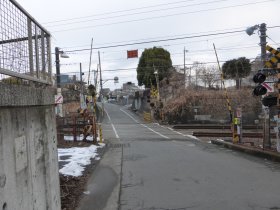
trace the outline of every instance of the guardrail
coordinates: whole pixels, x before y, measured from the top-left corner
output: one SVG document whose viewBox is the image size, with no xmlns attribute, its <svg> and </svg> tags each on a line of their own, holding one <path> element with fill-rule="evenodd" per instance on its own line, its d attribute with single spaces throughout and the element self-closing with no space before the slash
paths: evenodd
<svg viewBox="0 0 280 210">
<path fill-rule="evenodd" d="M 51 63 L 51 48 L 50 33 L 46 30 L 14 0 L 1 0 L 0 3 L 0 55 L 0 74 L 5 75 L 0 78 L 2 81 L 9 78 L 9 76 L 47 84 L 52 84 L 51 75 L 52 66 Z"/>
</svg>

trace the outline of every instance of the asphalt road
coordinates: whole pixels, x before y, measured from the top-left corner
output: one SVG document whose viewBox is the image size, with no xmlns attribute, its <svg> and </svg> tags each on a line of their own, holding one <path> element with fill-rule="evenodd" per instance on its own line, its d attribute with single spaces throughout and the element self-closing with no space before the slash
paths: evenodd
<svg viewBox="0 0 280 210">
<path fill-rule="evenodd" d="M 152 123 L 146 124 L 136 115 L 125 108 L 112 104 L 105 104 L 106 115 L 103 122 L 103 133 L 111 148 L 104 160 L 107 164 L 98 169 L 92 181 L 95 183 L 93 190 L 101 189 L 106 192 L 102 196 L 97 192 L 87 199 L 93 202 L 85 204 L 90 209 L 149 210 L 181 210 L 188 209 L 223 210 L 232 209 L 236 210 L 259 209 L 280 209 L 280 164 L 246 154 L 230 150 L 196 139 L 183 131 L 178 132 L 167 127 Z M 112 204 L 112 197 L 118 200 L 118 206 Z M 109 165 L 113 161 L 117 161 L 111 169 Z M 110 170 L 118 165 L 121 170 Z M 94 197 L 100 199 L 94 201 Z M 100 176 L 99 181 L 95 178 Z"/>
</svg>

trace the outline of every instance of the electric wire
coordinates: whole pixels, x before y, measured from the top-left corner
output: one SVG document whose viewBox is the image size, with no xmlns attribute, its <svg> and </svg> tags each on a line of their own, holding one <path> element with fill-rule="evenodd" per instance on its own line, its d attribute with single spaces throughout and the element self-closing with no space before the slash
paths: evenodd
<svg viewBox="0 0 280 210">
<path fill-rule="evenodd" d="M 161 11 L 160 12 L 169 10 L 180 9 L 188 7 L 203 5 L 207 5 L 215 3 L 230 1 L 228 0 L 214 0 L 216 1 L 212 1 L 200 3 L 191 4 L 187 5 L 183 5 L 169 8 L 159 9 L 152 10 L 139 12 L 136 13 L 124 14 L 114 16 L 104 17 L 92 19 L 80 21 L 65 23 L 58 24 L 54 25 L 48 25 L 48 27 L 55 27 L 63 25 L 63 26 L 68 25 L 76 24 L 81 23 L 89 22 L 94 21 L 103 20 L 116 18 L 125 17 L 136 15 L 151 13 L 157 12 Z"/>
<path fill-rule="evenodd" d="M 110 14 L 122 13 L 123 12 L 132 11 L 150 8 L 158 7 L 167 5 L 171 5 L 181 3 L 196 1 L 197 0 L 183 0 L 185 1 L 180 1 L 168 3 L 152 5 L 143 7 L 134 8 L 122 10 L 108 12 L 92 15 L 80 17 L 64 19 L 60 20 L 52 21 L 45 22 L 44 24 L 54 23 L 59 22 L 71 21 L 72 20 L 88 18 L 98 16 L 102 16 Z"/>
<path fill-rule="evenodd" d="M 111 69 L 106 69 L 102 70 L 102 72 L 106 72 L 123 71 L 135 70 L 138 68 L 136 67 L 130 67 L 132 68 L 127 68 Z M 204 65 L 209 64 L 215 64 L 218 62 L 214 61 L 204 61 L 202 62 L 196 62 L 195 64 L 200 64 Z M 185 65 L 183 64 L 173 64 L 171 67 L 177 68 L 182 67 Z M 187 66 L 193 66 L 194 64 L 194 63 L 190 64 L 184 64 Z M 254 60 L 256 58 L 247 58 L 250 60 Z M 78 72 L 66 72 L 69 73 L 81 73 L 77 71 Z M 223 60 L 219 62 L 221 62 L 222 63 L 227 61 L 225 60 Z M 166 66 L 157 66 L 159 68 L 164 67 Z M 141 67 L 144 68 L 148 68 L 148 69 L 152 67 Z"/>
<path fill-rule="evenodd" d="M 217 33 L 205 34 L 190 36 L 179 37 L 173 38 L 163 39 L 147 41 L 139 42 L 129 43 L 123 44 L 111 45 L 92 48 L 96 50 L 99 49 L 113 48 L 125 46 L 130 46 L 134 45 L 145 44 L 161 42 L 172 41 L 186 39 L 202 37 L 210 36 L 214 36 L 218 35 L 227 34 L 240 33 L 245 31 L 243 30 L 236 30 L 238 31 L 233 31 L 223 32 Z M 67 50 L 65 50 L 66 53 L 71 52 L 87 51 L 91 49 L 89 48 L 84 48 L 86 49 Z"/>
<path fill-rule="evenodd" d="M 172 17 L 180 15 L 184 15 L 198 13 L 211 11 L 215 11 L 225 9 L 240 7 L 251 5 L 253 5 L 265 3 L 273 1 L 277 1 L 275 0 L 266 0 L 264 1 L 252 2 L 244 4 L 240 4 L 228 6 L 219 7 L 208 9 L 204 9 L 195 11 L 179 13 L 166 15 L 150 17 L 146 18 L 135 19 L 131 20 L 115 22 L 111 23 L 95 25 L 80 27 L 73 28 L 60 30 L 52 31 L 54 33 L 69 31 L 85 29 L 93 28 L 97 27 L 101 27 L 119 24 L 127 23 L 138 22 L 146 20 L 151 20 L 163 18 Z"/>
<path fill-rule="evenodd" d="M 271 39 L 268 35 L 267 38 L 269 39 L 275 44 L 279 47 L 280 47 L 280 44 Z"/>
<path fill-rule="evenodd" d="M 111 48 L 121 47 L 126 46 L 130 46 L 144 44 L 155 43 L 162 42 L 179 40 L 195 38 L 204 37 L 214 36 L 228 34 L 242 33 L 245 31 L 243 30 L 237 30 L 233 31 L 222 32 L 203 34 L 199 35 L 187 36 L 171 38 L 154 40 L 148 41 L 139 42 L 129 43 L 120 44 L 104 46 L 97 47 L 91 48 L 94 50 L 104 49 Z M 91 49 L 89 48 L 85 48 L 83 49 L 67 50 L 63 51 L 67 53 L 74 52 L 88 51 Z M 266 27 L 269 28 L 280 28 L 280 26 L 272 26 L 270 27 Z"/>
<path fill-rule="evenodd" d="M 197 40 L 190 42 L 192 43 L 187 43 L 188 47 L 189 45 L 193 45 L 194 43 L 209 42 L 211 40 L 213 40 L 225 38 L 237 36 L 239 36 L 239 34 L 234 34 L 232 35 L 222 36 L 218 37 L 214 37 L 206 39 Z M 174 46 L 179 45 L 186 44 L 181 42 L 179 43 L 168 44 L 157 46 L 154 47 L 159 47 Z M 79 45 L 81 46 L 71 47 L 63 47 L 63 49 L 68 50 L 76 48 L 79 48 L 89 46 L 87 45 Z M 124 50 L 117 50 L 111 51 L 105 50 L 106 54 L 111 53 L 115 53 L 124 52 Z M 122 43 L 133 41 L 140 41 L 138 40 L 130 40 L 128 41 L 124 41 L 120 42 Z M 76 54 L 78 53 L 72 52 L 68 52 L 68 54 Z M 138 50 L 145 49 L 145 47 L 141 48 L 137 48 Z M 118 42 L 112 42 L 108 44 L 120 43 Z M 147 39 L 139 39 L 142 40 L 151 40 L 151 38 Z M 177 37 L 175 36 L 165 36 L 168 37 Z M 159 37 L 154 37 L 157 38 L 162 38 L 163 36 Z M 233 28 L 236 29 L 241 29 L 241 27 L 239 28 Z M 195 33 L 197 34 L 203 33 L 201 32 L 199 33 Z M 220 31 L 222 30 L 218 30 L 216 31 Z M 190 33 L 193 34 L 195 34 L 194 33 Z M 232 28 L 231 30 L 233 30 Z M 80 52 L 79 54 L 81 54 Z"/>
</svg>

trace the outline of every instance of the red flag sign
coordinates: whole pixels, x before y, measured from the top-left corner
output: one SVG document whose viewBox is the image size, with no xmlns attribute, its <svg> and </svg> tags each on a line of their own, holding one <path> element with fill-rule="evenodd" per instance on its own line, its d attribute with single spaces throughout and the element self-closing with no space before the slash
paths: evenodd
<svg viewBox="0 0 280 210">
<path fill-rule="evenodd" d="M 138 50 L 129 50 L 131 51 L 127 51 L 127 58 L 138 58 Z"/>
</svg>

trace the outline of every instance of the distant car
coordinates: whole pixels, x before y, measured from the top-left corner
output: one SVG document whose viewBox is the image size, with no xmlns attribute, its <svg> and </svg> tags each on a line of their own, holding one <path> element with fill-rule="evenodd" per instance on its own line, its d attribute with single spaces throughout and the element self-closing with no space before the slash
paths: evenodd
<svg viewBox="0 0 280 210">
<path fill-rule="evenodd" d="M 116 99 L 112 98 L 109 98 L 108 101 L 110 103 L 116 102 Z"/>
</svg>

